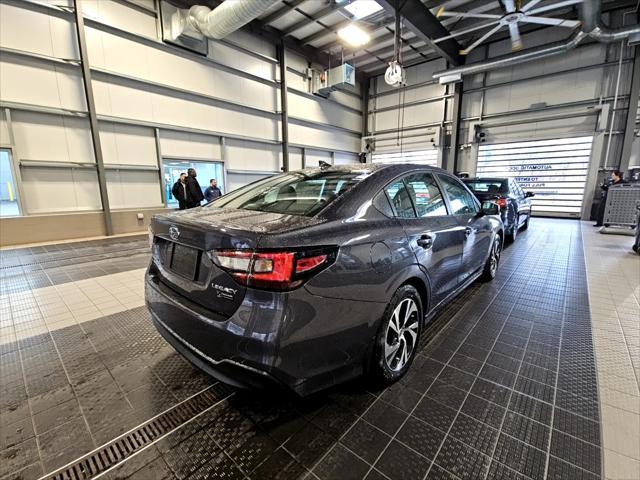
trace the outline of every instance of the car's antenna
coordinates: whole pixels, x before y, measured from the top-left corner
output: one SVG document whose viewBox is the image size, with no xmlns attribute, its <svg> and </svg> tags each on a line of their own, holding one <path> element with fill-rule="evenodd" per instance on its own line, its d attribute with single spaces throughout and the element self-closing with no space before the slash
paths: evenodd
<svg viewBox="0 0 640 480">
<path fill-rule="evenodd" d="M 321 160 L 319 162 L 319 167 L 324 170 L 325 169 L 329 168 L 333 165 L 325 161 Z"/>
</svg>

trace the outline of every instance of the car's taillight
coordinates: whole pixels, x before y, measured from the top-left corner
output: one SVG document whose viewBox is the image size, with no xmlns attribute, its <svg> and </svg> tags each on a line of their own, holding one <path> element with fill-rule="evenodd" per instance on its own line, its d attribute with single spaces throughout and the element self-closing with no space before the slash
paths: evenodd
<svg viewBox="0 0 640 480">
<path fill-rule="evenodd" d="M 506 208 L 507 206 L 507 200 L 504 198 L 500 198 L 495 201 L 495 203 L 501 208 Z"/>
<path fill-rule="evenodd" d="M 283 252 L 236 250 L 215 250 L 209 253 L 210 258 L 220 267 L 230 273 L 237 282 L 243 285 L 264 289 L 289 290 L 299 286 L 312 275 L 327 267 L 335 260 L 336 254 L 335 249 L 325 249 L 306 252 L 287 251 Z"/>
</svg>

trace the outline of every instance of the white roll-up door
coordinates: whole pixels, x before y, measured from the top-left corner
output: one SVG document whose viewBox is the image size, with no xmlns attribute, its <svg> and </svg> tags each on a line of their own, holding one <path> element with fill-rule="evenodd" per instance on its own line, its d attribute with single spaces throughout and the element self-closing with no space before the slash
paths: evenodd
<svg viewBox="0 0 640 480">
<path fill-rule="evenodd" d="M 534 192 L 535 196 L 533 200 L 533 214 L 569 217 L 580 217 L 593 140 L 592 136 L 577 137 L 547 140 L 527 141 L 486 145 L 480 145 L 478 152 L 477 177 L 507 177 L 516 179 L 524 190 Z"/>
<path fill-rule="evenodd" d="M 404 152 L 390 152 L 372 153 L 372 163 L 408 163 L 432 166 L 438 166 L 438 161 L 439 151 L 435 148 L 430 148 L 432 149 Z"/>
</svg>

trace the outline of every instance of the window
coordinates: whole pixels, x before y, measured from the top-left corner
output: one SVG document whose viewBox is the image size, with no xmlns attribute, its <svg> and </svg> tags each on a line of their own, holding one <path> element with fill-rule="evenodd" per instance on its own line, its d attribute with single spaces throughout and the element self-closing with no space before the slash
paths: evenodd
<svg viewBox="0 0 640 480">
<path fill-rule="evenodd" d="M 163 160 L 163 171 L 165 182 L 165 194 L 168 207 L 177 207 L 179 202 L 171 195 L 171 190 L 176 181 L 178 180 L 181 173 L 186 173 L 189 168 L 195 168 L 197 173 L 197 179 L 203 192 L 210 186 L 210 179 L 217 179 L 217 185 L 221 190 L 223 194 L 227 192 L 224 182 L 224 176 L 223 163 L 219 162 L 199 162 L 168 160 Z"/>
<path fill-rule="evenodd" d="M 473 197 L 458 180 L 447 176 L 439 175 L 439 178 L 443 184 L 444 188 L 447 193 L 454 215 L 459 215 L 475 213 L 477 212 L 477 205 Z"/>
<path fill-rule="evenodd" d="M 414 218 L 416 216 L 410 192 L 402 180 L 399 180 L 387 186 L 385 190 L 398 218 Z"/>
<path fill-rule="evenodd" d="M 372 163 L 405 163 L 418 164 L 430 166 L 437 166 L 438 162 L 438 157 L 439 151 L 434 148 L 433 149 L 417 151 L 403 152 L 390 152 L 372 153 Z"/>
<path fill-rule="evenodd" d="M 208 205 L 211 208 L 230 208 L 308 216 L 313 216 L 370 174 L 365 171 L 337 172 L 327 172 L 321 171 L 310 175 L 297 172 L 274 176 L 254 183 L 235 191 Z"/>
<path fill-rule="evenodd" d="M 506 181 L 499 179 L 484 179 L 480 180 L 468 180 L 464 182 L 473 192 L 480 193 L 496 193 L 494 194 L 506 193 L 508 190 Z"/>
<path fill-rule="evenodd" d="M 0 217 L 19 216 L 21 215 L 17 197 L 17 191 L 12 169 L 11 160 L 11 152 L 7 149 L 0 149 Z"/>
<path fill-rule="evenodd" d="M 408 177 L 405 180 L 411 197 L 414 202 L 418 217 L 426 217 L 447 215 L 446 206 L 442 195 L 439 188 L 432 174 L 422 173 L 424 174 L 415 174 Z"/>
</svg>

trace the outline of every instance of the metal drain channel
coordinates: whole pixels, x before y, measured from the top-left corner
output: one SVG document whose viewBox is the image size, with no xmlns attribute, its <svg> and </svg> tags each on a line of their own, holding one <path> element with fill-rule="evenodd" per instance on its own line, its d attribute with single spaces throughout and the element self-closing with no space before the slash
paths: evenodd
<svg viewBox="0 0 640 480">
<path fill-rule="evenodd" d="M 135 428 L 59 469 L 45 475 L 39 480 L 84 480 L 97 478 L 111 470 L 171 433 L 192 421 L 229 398 L 233 395 L 233 391 L 223 384 L 217 383 L 207 388 L 156 416 Z"/>
</svg>

